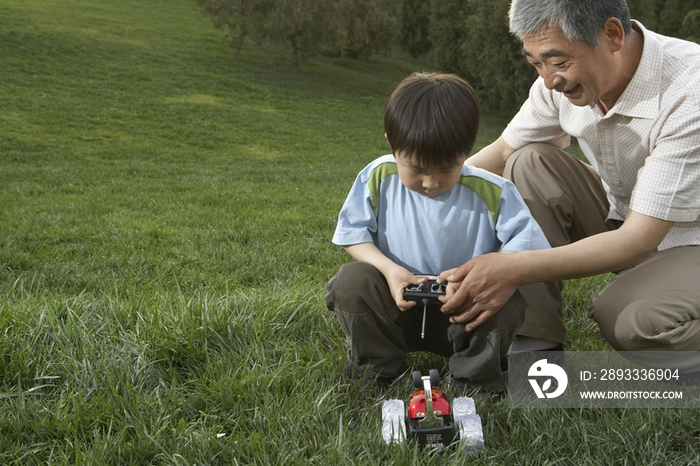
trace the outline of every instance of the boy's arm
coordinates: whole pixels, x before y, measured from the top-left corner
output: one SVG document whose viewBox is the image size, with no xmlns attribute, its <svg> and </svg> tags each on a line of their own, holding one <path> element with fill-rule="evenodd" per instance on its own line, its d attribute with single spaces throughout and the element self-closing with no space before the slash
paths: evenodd
<svg viewBox="0 0 700 466">
<path fill-rule="evenodd" d="M 426 277 L 418 277 L 403 267 L 395 263 L 387 257 L 378 249 L 374 243 L 368 242 L 345 246 L 344 248 L 355 260 L 373 265 L 383 274 L 386 279 L 393 297 L 400 310 L 405 311 L 413 307 L 416 303 L 412 301 L 405 301 L 403 298 L 403 291 L 409 284 L 414 285 L 427 281 Z"/>
</svg>

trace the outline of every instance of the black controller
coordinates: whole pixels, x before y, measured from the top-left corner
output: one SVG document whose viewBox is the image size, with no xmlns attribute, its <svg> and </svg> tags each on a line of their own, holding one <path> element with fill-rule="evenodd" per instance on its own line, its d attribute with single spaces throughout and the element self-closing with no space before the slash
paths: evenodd
<svg viewBox="0 0 700 466">
<path fill-rule="evenodd" d="M 429 275 L 421 275 L 428 278 L 427 282 L 416 285 L 408 285 L 404 290 L 403 297 L 405 301 L 413 301 L 418 304 L 422 304 L 424 299 L 428 299 L 427 304 L 441 306 L 443 304 L 438 298 L 438 296 L 445 296 L 446 283 L 437 284 L 437 276 Z"/>
</svg>

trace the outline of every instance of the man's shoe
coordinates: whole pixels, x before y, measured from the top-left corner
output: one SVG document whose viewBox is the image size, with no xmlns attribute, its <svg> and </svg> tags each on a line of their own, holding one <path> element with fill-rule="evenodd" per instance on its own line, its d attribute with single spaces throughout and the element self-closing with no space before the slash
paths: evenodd
<svg viewBox="0 0 700 466">
<path fill-rule="evenodd" d="M 548 363 L 562 364 L 565 360 L 565 356 L 563 344 L 525 337 L 517 337 L 511 346 L 508 357 L 510 363 L 517 363 L 528 360 L 533 360 L 533 362 L 540 359 L 547 359 Z"/>
</svg>

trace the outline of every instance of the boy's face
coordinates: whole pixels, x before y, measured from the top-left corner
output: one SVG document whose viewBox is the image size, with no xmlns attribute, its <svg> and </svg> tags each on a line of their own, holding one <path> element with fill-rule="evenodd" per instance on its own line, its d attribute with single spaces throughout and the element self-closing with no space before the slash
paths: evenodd
<svg viewBox="0 0 700 466">
<path fill-rule="evenodd" d="M 397 162 L 398 172 L 400 179 L 405 186 L 409 189 L 420 194 L 431 197 L 448 190 L 452 188 L 459 180 L 466 156 L 460 156 L 452 167 L 441 171 L 428 171 L 418 165 L 410 158 L 399 153 L 395 155 Z"/>
</svg>

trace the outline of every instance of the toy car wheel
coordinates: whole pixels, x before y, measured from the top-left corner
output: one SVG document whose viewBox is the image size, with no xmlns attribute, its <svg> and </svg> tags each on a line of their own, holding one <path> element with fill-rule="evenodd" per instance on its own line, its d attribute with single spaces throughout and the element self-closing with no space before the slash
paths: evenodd
<svg viewBox="0 0 700 466">
<path fill-rule="evenodd" d="M 458 432 L 461 445 L 469 454 L 478 454 L 483 450 L 484 446 L 483 431 L 481 418 L 476 412 L 475 404 L 472 398 L 465 397 L 458 397 L 453 400 L 452 408 L 453 412 L 454 420 Z"/>
<path fill-rule="evenodd" d="M 415 388 L 418 389 L 424 388 L 423 387 L 422 375 L 420 371 L 415 371 L 412 373 L 413 383 Z"/>
<path fill-rule="evenodd" d="M 384 401 L 382 408 L 382 436 L 386 444 L 401 444 L 405 442 L 406 437 L 405 405 L 403 400 L 393 399 Z"/>
<path fill-rule="evenodd" d="M 439 385 L 440 381 L 439 371 L 436 369 L 430 369 L 429 374 L 430 378 L 431 386 L 435 387 Z"/>
</svg>

